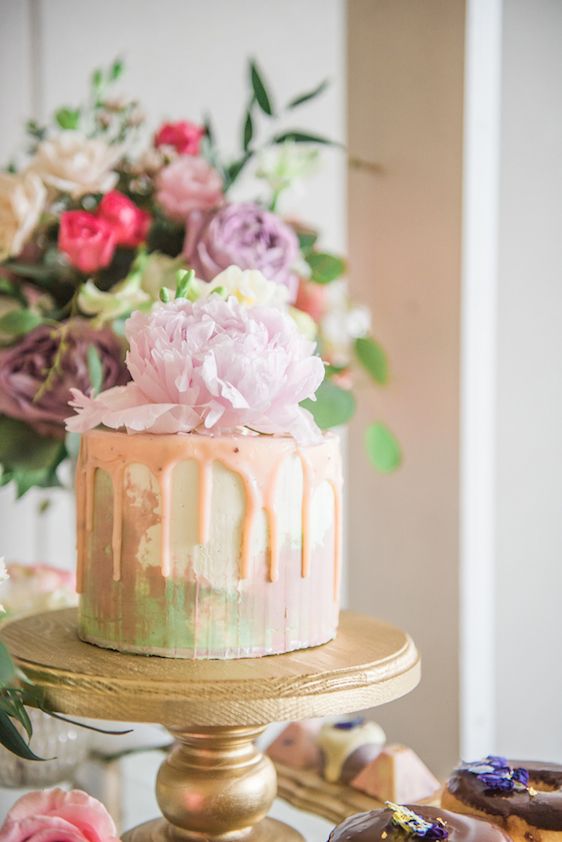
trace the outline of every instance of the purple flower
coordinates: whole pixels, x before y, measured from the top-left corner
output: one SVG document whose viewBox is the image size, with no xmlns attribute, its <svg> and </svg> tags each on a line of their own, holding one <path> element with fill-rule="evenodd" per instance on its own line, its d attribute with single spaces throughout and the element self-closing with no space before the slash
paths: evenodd
<svg viewBox="0 0 562 842">
<path fill-rule="evenodd" d="M 187 217 L 184 255 L 187 262 L 201 279 L 209 281 L 220 272 L 232 265 L 245 269 L 259 269 L 267 279 L 283 284 L 288 287 L 291 301 L 295 299 L 299 280 L 293 270 L 299 255 L 299 246 L 297 237 L 293 230 L 276 215 L 253 203 L 233 203 L 213 212 L 192 211 Z"/>
<path fill-rule="evenodd" d="M 0 413 L 26 422 L 43 435 L 64 437 L 64 420 L 68 415 L 68 404 L 71 388 L 78 388 L 90 392 L 91 384 L 88 362 L 88 349 L 91 345 L 96 349 L 101 365 L 102 389 L 124 383 L 130 378 L 123 362 L 123 353 L 120 341 L 109 329 L 96 330 L 85 320 L 75 319 L 54 327 L 41 325 L 30 332 L 20 341 L 0 352 Z"/>
<path fill-rule="evenodd" d="M 502 792 L 512 792 L 514 788 L 514 782 L 510 777 L 501 774 L 488 773 L 490 774 L 482 774 L 478 775 L 478 779 L 485 785 L 487 789 Z"/>
<path fill-rule="evenodd" d="M 527 788 L 529 784 L 529 772 L 525 768 L 519 767 L 514 769 L 512 773 L 512 777 L 513 781 L 522 785 Z"/>
</svg>

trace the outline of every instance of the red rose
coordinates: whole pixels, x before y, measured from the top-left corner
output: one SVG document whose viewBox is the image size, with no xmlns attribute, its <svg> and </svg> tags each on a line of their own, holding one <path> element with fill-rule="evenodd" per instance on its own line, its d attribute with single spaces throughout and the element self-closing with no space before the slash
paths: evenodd
<svg viewBox="0 0 562 842">
<path fill-rule="evenodd" d="M 165 145 L 174 147 L 179 154 L 192 155 L 198 155 L 201 140 L 205 133 L 205 128 L 197 125 L 188 121 L 180 121 L 175 123 L 167 123 L 163 124 L 156 134 L 154 140 L 154 146 L 159 147 Z"/>
<path fill-rule="evenodd" d="M 117 190 L 113 190 L 103 196 L 98 209 L 98 218 L 106 221 L 113 229 L 117 244 L 133 248 L 145 241 L 151 221 L 150 214 L 140 209 L 127 197 Z"/>
<path fill-rule="evenodd" d="M 106 220 L 84 211 L 67 211 L 62 214 L 60 222 L 58 241 L 59 248 L 67 257 L 71 264 L 87 275 L 107 266 L 111 262 L 116 244 L 116 237 L 113 228 Z"/>
</svg>

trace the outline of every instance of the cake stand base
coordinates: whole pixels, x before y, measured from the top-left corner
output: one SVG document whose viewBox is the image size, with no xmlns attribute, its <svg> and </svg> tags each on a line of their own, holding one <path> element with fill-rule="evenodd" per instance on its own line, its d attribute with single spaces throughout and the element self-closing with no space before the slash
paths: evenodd
<svg viewBox="0 0 562 842">
<path fill-rule="evenodd" d="M 267 817 L 250 830 L 236 834 L 230 834 L 218 838 L 205 835 L 197 835 L 180 833 L 179 835 L 172 830 L 169 824 L 164 819 L 157 819 L 140 825 L 123 835 L 122 842 L 192 842 L 200 842 L 215 839 L 226 842 L 238 840 L 242 842 L 304 842 L 304 837 L 294 829 L 283 823 Z"/>
</svg>

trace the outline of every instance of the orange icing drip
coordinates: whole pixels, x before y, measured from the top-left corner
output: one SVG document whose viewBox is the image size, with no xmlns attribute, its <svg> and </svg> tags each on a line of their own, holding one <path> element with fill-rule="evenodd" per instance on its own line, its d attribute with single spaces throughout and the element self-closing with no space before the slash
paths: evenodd
<svg viewBox="0 0 562 842">
<path fill-rule="evenodd" d="M 246 493 L 246 506 L 243 518 L 240 557 L 240 579 L 248 578 L 254 520 L 258 511 L 264 507 L 268 518 L 270 552 L 268 580 L 274 582 L 279 574 L 279 534 L 275 498 L 275 490 L 279 473 L 285 459 L 294 454 L 300 458 L 303 472 L 302 525 L 302 552 L 301 573 L 304 578 L 310 573 L 310 503 L 314 489 L 325 481 L 332 487 L 334 496 L 334 597 L 339 589 L 341 545 L 341 469 L 339 451 L 332 437 L 326 437 L 322 444 L 301 449 L 292 439 L 254 436 L 210 437 L 195 435 L 136 435 L 100 430 L 95 430 L 83 436 L 77 471 L 78 533 L 78 591 L 83 588 L 83 567 L 86 551 L 86 535 L 93 527 L 95 472 L 99 467 L 111 477 L 113 492 L 113 524 L 112 543 L 114 580 L 119 581 L 121 574 L 121 558 L 124 476 L 128 464 L 143 464 L 160 480 L 161 570 L 165 578 L 171 574 L 170 528 L 172 491 L 171 480 L 173 469 L 178 462 L 196 460 L 200 467 L 198 526 L 200 543 L 205 544 L 209 539 L 212 495 L 212 461 L 218 461 L 241 478 Z"/>
<path fill-rule="evenodd" d="M 112 478 L 113 486 L 113 514 L 112 537 L 113 571 L 113 580 L 117 582 L 121 577 L 121 557 L 122 535 L 122 524 L 123 498 L 124 490 L 123 486 L 124 466 L 120 464 Z"/>
</svg>

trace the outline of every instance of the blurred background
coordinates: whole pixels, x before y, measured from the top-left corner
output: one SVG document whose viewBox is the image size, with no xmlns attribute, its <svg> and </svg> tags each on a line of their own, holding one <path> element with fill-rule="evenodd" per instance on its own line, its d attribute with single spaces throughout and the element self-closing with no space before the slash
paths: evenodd
<svg viewBox="0 0 562 842">
<path fill-rule="evenodd" d="M 423 657 L 423 682 L 413 694 L 374 713 L 392 739 L 411 744 L 439 775 L 457 760 L 492 752 L 562 761 L 562 673 L 556 647 L 562 636 L 562 435 L 562 281 L 562 101 L 562 4 L 557 0 L 169 0 L 0 0 L 0 159 L 9 160 L 21 144 L 23 123 L 29 116 L 41 120 L 62 103 L 80 101 L 92 69 L 123 56 L 127 70 L 119 86 L 143 101 L 152 131 L 165 119 L 198 119 L 211 111 L 224 148 L 237 148 L 249 55 L 255 57 L 280 101 L 329 77 L 330 89 L 298 116 L 302 127 L 346 144 L 347 153 L 331 148 L 301 194 L 286 197 L 282 211 L 315 225 L 332 250 L 348 255 L 350 293 L 373 309 L 375 332 L 389 354 L 392 375 L 386 389 L 360 391 L 359 410 L 347 433 L 347 603 L 350 608 L 384 618 L 409 630 Z M 33 491 L 15 505 L 11 489 L 1 489 L 1 553 L 10 559 L 73 565 L 73 501 L 66 491 Z M 379 476 L 366 462 L 362 440 L 365 424 L 385 419 L 401 441 L 404 463 L 393 475 Z"/>
</svg>

